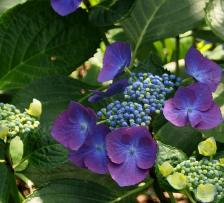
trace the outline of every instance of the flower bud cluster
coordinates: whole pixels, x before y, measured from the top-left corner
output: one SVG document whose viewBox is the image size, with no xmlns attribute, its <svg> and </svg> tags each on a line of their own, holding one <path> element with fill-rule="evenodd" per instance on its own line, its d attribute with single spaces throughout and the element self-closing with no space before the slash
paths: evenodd
<svg viewBox="0 0 224 203">
<path fill-rule="evenodd" d="M 8 136 L 15 136 L 15 135 L 24 133 L 29 132 L 39 126 L 39 121 L 38 121 L 33 117 L 31 117 L 28 113 L 24 112 L 22 112 L 13 105 L 9 104 L 0 103 L 0 126 L 6 127 L 9 129 L 8 134 Z"/>
<path fill-rule="evenodd" d="M 175 172 L 179 172 L 183 174 L 187 177 L 188 186 L 189 190 L 195 193 L 196 194 L 198 186 L 202 184 L 202 185 L 211 184 L 215 186 L 216 192 L 216 198 L 219 199 L 224 196 L 224 167 L 220 164 L 219 160 L 209 160 L 205 158 L 199 161 L 198 161 L 193 157 L 192 157 L 188 160 L 184 161 L 177 165 L 174 169 Z"/>
<path fill-rule="evenodd" d="M 149 113 L 155 113 L 153 112 L 160 113 L 160 111 L 162 111 L 167 94 L 168 94 L 173 91 L 175 87 L 179 86 L 181 82 L 181 78 L 177 77 L 173 74 L 169 75 L 165 73 L 162 76 L 154 75 L 150 73 L 132 73 L 130 78 L 129 79 L 129 84 L 126 88 L 124 92 L 125 99 L 138 102 L 145 106 L 146 112 Z"/>
<path fill-rule="evenodd" d="M 106 121 L 109 125 L 111 129 L 123 127 L 134 126 L 146 126 L 150 124 L 151 118 L 145 111 L 144 107 L 141 104 L 130 101 L 125 101 L 121 102 L 117 100 L 107 105 L 107 107 L 102 109 L 97 113 L 98 119 L 103 120 L 107 119 L 106 120 Z"/>
</svg>

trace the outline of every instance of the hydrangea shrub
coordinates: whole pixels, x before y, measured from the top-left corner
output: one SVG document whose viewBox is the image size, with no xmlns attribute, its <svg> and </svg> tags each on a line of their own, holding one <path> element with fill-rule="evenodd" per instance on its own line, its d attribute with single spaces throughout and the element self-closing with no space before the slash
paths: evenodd
<svg viewBox="0 0 224 203">
<path fill-rule="evenodd" d="M 143 196 L 145 201 L 178 203 L 175 193 L 182 193 L 182 197 L 191 203 L 202 202 L 220 203 L 224 201 L 224 158 L 223 81 L 223 31 L 224 7 L 219 0 L 202 1 L 154 0 L 38 0 L 20 1 L 14 0 L 9 3 L 3 0 L 0 4 L 0 57 L 1 61 L 0 82 L 0 203 L 26 203 L 39 202 L 44 203 L 67 202 L 95 203 L 140 202 Z"/>
</svg>

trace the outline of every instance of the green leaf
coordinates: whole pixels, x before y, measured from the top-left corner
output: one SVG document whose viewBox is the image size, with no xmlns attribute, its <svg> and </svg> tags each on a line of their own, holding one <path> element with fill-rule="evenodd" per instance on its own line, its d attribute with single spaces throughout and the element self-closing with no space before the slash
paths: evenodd
<svg viewBox="0 0 224 203">
<path fill-rule="evenodd" d="M 94 182 L 86 181 L 85 182 L 75 179 L 59 179 L 61 180 L 56 180 L 49 183 L 43 187 L 36 191 L 25 200 L 24 203 L 35 203 L 40 201 L 50 203 L 62 203 L 60 202 L 73 203 L 75 202 L 80 203 L 117 203 L 115 202 L 122 203 L 134 203 L 135 201 L 129 197 L 138 193 L 138 192 L 146 190 L 150 186 L 151 182 L 142 186 L 140 186 L 120 196 L 119 196 L 117 192 L 110 188 L 109 189 L 105 186 L 100 185 Z"/>
<path fill-rule="evenodd" d="M 187 157 L 185 153 L 171 146 L 163 144 L 163 143 L 158 141 L 159 151 L 158 151 L 155 170 L 158 181 L 161 187 L 167 191 L 173 191 L 173 189 L 166 180 L 166 178 L 162 176 L 162 175 L 159 170 L 159 167 L 157 167 L 163 163 L 163 162 L 168 161 L 169 161 L 172 166 L 174 167 L 181 162 L 187 159 Z"/>
<path fill-rule="evenodd" d="M 207 131 L 203 131 L 203 134 L 206 138 L 210 137 L 214 137 L 216 141 L 223 143 L 224 143 L 224 124 L 221 124 L 217 127 Z"/>
<path fill-rule="evenodd" d="M 129 15 L 133 7 L 136 0 L 106 0 L 94 7 L 93 8 L 90 13 L 90 21 L 94 24 L 98 26 L 106 26 L 111 25 L 123 19 Z"/>
<path fill-rule="evenodd" d="M 207 24 L 211 27 L 212 31 L 223 40 L 224 40 L 224 2 L 221 0 L 210 0 L 205 10 L 206 14 L 206 20 Z"/>
<path fill-rule="evenodd" d="M 168 145 L 170 145 L 179 149 L 180 149 L 186 153 L 186 154 L 190 155 L 194 152 L 193 151 L 197 149 L 197 146 L 198 144 L 202 139 L 201 133 L 190 127 L 176 127 L 169 123 L 167 123 L 158 131 L 156 135 L 156 139 Z"/>
<path fill-rule="evenodd" d="M 27 108 L 32 99 L 35 98 L 42 102 L 43 108 L 43 112 L 40 119 L 41 127 L 45 132 L 49 132 L 51 125 L 53 121 L 59 113 L 65 110 L 71 100 L 78 101 L 83 100 L 82 103 L 87 104 L 86 98 L 88 98 L 89 90 L 92 89 L 96 89 L 96 87 L 88 85 L 84 83 L 77 80 L 62 76 L 62 77 L 48 77 L 32 83 L 25 88 L 18 92 L 13 101 L 13 102 L 18 108 L 23 109 Z"/>
<path fill-rule="evenodd" d="M 104 187 L 95 183 L 89 182 L 84 182 L 77 180 L 65 179 L 63 180 L 56 180 L 50 183 L 46 186 L 33 193 L 29 198 L 23 202 L 26 203 L 42 202 L 53 203 L 62 203 L 60 202 L 72 203 L 76 202 L 83 203 L 90 203 L 109 202 L 111 197 L 113 194 L 111 191 Z"/>
<path fill-rule="evenodd" d="M 10 152 L 11 160 L 12 158 L 13 168 L 14 168 L 19 164 L 22 159 L 23 155 L 23 143 L 19 136 L 17 136 L 11 140 L 9 148 Z"/>
<path fill-rule="evenodd" d="M 88 15 L 84 10 L 80 9 L 73 14 L 65 17 L 58 16 L 52 9 L 49 1 L 40 0 L 38 1 L 29 1 L 26 3 L 13 8 L 1 16 L 0 27 L 0 58 L 1 62 L 0 83 L 0 90 L 7 90 L 22 87 L 29 82 L 44 76 L 51 75 L 57 75 L 61 74 L 66 75 L 79 66 L 93 55 L 100 41 L 101 36 L 97 28 L 93 27 L 88 21 Z"/>
<path fill-rule="evenodd" d="M 205 0 L 197 0 L 199 1 L 191 0 L 138 0 L 131 14 L 132 15 L 121 23 L 126 33 L 134 46 L 134 50 L 133 57 L 135 58 L 138 52 L 142 45 L 147 46 L 154 40 L 160 39 L 177 35 L 193 28 L 203 19 L 204 15 Z"/>
</svg>

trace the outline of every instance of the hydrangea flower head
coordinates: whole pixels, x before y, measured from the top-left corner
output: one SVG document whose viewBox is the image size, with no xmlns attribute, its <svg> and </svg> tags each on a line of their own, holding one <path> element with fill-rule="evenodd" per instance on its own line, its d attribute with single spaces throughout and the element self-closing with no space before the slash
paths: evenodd
<svg viewBox="0 0 224 203">
<path fill-rule="evenodd" d="M 199 82 L 208 85 L 211 91 L 215 91 L 217 87 L 217 86 L 220 82 L 221 81 L 222 71 L 219 65 L 210 60 L 205 58 L 199 51 L 192 47 L 193 48 L 190 48 L 185 58 L 186 68 L 186 72 L 193 77 Z"/>
<path fill-rule="evenodd" d="M 108 134 L 106 140 L 106 147 L 110 161 L 108 165 L 109 172 L 114 180 L 121 186 L 125 186 L 134 185 L 144 180 L 148 174 L 150 168 L 154 165 L 156 158 L 157 146 L 156 142 L 152 139 L 151 135 L 148 130 L 144 127 L 132 127 L 130 128 L 120 128 Z"/>
<path fill-rule="evenodd" d="M 94 90 L 91 92 L 95 94 L 91 96 L 92 97 L 89 97 L 88 101 L 92 103 L 97 102 L 103 99 L 117 94 L 123 92 L 126 87 L 127 87 L 128 83 L 128 79 L 121 79 L 123 80 L 119 80 L 112 83 L 107 90 L 107 91 L 104 92 L 96 90 Z"/>
<path fill-rule="evenodd" d="M 199 154 L 203 155 L 204 156 L 212 156 L 216 154 L 217 148 L 216 142 L 214 138 L 215 137 L 209 137 L 211 138 L 207 138 L 206 140 L 199 143 L 198 148 Z"/>
<path fill-rule="evenodd" d="M 103 62 L 103 67 L 100 73 L 99 72 L 98 80 L 99 82 L 103 82 L 107 81 L 112 80 L 117 76 L 123 71 L 125 67 L 129 66 L 129 65 L 131 61 L 131 48 L 129 44 L 125 42 L 115 42 L 107 47 L 104 57 Z"/>
<path fill-rule="evenodd" d="M 187 187 L 187 178 L 184 174 L 177 172 L 173 173 L 173 174 L 168 176 L 167 179 L 167 180 L 172 187 L 177 190 L 181 190 Z"/>
<path fill-rule="evenodd" d="M 94 128 L 96 124 L 96 116 L 94 112 L 89 108 L 86 108 L 82 105 L 78 103 L 74 102 L 70 102 L 68 109 L 60 114 L 59 115 L 54 122 L 51 132 L 53 138 L 70 150 L 77 150 L 81 147 L 85 140 Z"/>
<path fill-rule="evenodd" d="M 200 184 L 197 189 L 196 194 L 196 198 L 200 201 L 205 203 L 209 202 L 213 202 L 214 199 L 216 194 L 216 188 L 213 184 L 209 184 L 210 183 L 206 184 Z"/>
<path fill-rule="evenodd" d="M 177 90 L 173 98 L 166 101 L 163 111 L 165 118 L 173 124 L 177 126 L 182 127 L 190 124 L 192 127 L 200 129 L 207 129 L 214 128 L 222 122 L 222 117 L 220 109 L 214 102 L 212 99 L 212 94 L 208 89 L 207 85 L 201 84 L 202 83 L 197 83 L 186 87 L 182 87 Z"/>
<path fill-rule="evenodd" d="M 65 16 L 72 13 L 77 10 L 80 5 L 82 1 L 83 0 L 51 0 L 51 5 L 55 12 L 62 16 Z"/>
<path fill-rule="evenodd" d="M 74 164 L 84 168 L 87 168 L 92 171 L 96 173 L 103 174 L 108 172 L 107 166 L 108 162 L 108 158 L 106 152 L 105 141 L 106 135 L 110 132 L 109 128 L 105 125 L 101 124 L 102 125 L 97 125 L 92 131 L 92 135 L 88 136 L 86 140 L 82 146 L 78 151 L 70 151 L 69 156 L 69 158 Z"/>
</svg>

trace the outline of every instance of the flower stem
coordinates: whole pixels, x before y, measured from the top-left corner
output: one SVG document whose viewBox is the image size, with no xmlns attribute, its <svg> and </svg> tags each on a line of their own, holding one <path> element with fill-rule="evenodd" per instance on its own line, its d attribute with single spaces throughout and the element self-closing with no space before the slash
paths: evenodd
<svg viewBox="0 0 224 203">
<path fill-rule="evenodd" d="M 174 196 L 172 192 L 168 192 L 170 199 L 171 203 L 176 203 L 176 198 L 175 200 Z"/>
<path fill-rule="evenodd" d="M 107 120 L 102 120 L 96 123 L 98 126 L 98 124 L 102 124 L 107 122 Z"/>
<path fill-rule="evenodd" d="M 137 187 L 137 188 L 130 191 L 126 193 L 122 196 L 119 197 L 114 200 L 107 202 L 109 203 L 111 203 L 122 202 L 120 201 L 128 197 L 129 196 L 136 194 L 147 189 L 148 189 L 148 188 L 153 182 L 153 180 L 151 179 L 142 186 Z"/>
<path fill-rule="evenodd" d="M 127 72 L 130 76 L 131 74 L 132 73 L 128 67 L 125 68 L 125 72 Z"/>
<path fill-rule="evenodd" d="M 179 59 L 180 45 L 180 39 L 179 35 L 177 36 L 176 37 L 176 53 L 175 57 L 176 69 L 176 74 L 179 75 L 180 73 L 179 63 Z"/>
<path fill-rule="evenodd" d="M 196 202 L 193 198 L 188 190 L 184 190 L 183 193 L 187 196 L 191 203 L 196 203 Z"/>
</svg>

